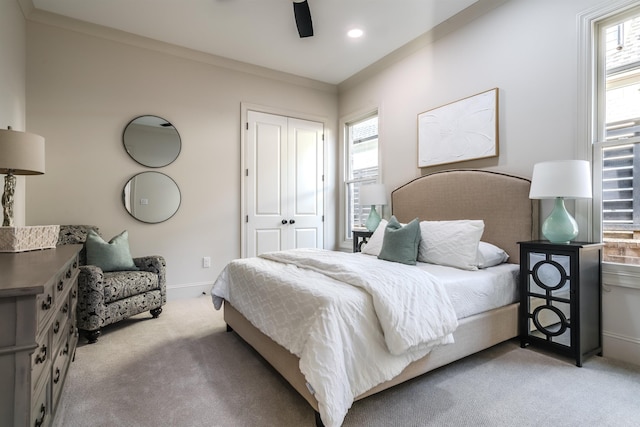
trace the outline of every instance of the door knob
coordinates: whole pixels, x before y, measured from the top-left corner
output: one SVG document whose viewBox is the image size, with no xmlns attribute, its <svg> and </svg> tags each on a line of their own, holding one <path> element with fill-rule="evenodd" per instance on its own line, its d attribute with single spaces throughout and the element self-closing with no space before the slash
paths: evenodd
<svg viewBox="0 0 640 427">
<path fill-rule="evenodd" d="M 291 219 L 290 221 L 289 219 L 289 224 L 295 224 L 295 220 Z"/>
<path fill-rule="evenodd" d="M 287 224 L 287 220 L 286 219 L 282 219 L 281 223 L 284 225 Z"/>
</svg>

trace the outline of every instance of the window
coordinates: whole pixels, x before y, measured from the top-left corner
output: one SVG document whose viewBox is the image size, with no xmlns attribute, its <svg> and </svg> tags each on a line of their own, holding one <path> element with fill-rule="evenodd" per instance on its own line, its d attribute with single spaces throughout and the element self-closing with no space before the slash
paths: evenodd
<svg viewBox="0 0 640 427">
<path fill-rule="evenodd" d="M 600 201 L 601 234 L 605 247 L 603 261 L 611 263 L 640 265 L 640 9 L 607 19 L 598 25 L 598 49 L 597 79 L 599 83 L 595 101 L 597 106 L 596 141 L 594 145 L 594 179 L 598 180 L 593 187 L 601 192 L 594 199 Z"/>
<path fill-rule="evenodd" d="M 360 186 L 378 182 L 379 172 L 378 139 L 378 115 L 376 113 L 354 121 L 345 123 L 345 178 L 344 182 L 345 230 L 344 240 L 352 239 L 352 229 L 356 227 L 363 227 L 370 210 L 370 206 L 360 206 L 359 201 Z"/>
</svg>

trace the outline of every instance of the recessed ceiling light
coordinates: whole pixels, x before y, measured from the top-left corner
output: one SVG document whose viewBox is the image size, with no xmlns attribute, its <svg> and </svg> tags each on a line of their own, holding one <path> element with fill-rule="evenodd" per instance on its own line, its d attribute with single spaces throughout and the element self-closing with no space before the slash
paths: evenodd
<svg viewBox="0 0 640 427">
<path fill-rule="evenodd" d="M 360 28 L 356 28 L 348 31 L 347 35 L 351 38 L 358 38 L 362 36 L 363 36 L 364 33 L 363 30 L 359 29 Z"/>
</svg>

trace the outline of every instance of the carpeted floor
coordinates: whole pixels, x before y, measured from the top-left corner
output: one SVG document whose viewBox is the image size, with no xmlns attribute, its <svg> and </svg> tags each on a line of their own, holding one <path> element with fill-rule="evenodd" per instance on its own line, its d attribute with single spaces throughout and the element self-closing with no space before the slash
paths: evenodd
<svg viewBox="0 0 640 427">
<path fill-rule="evenodd" d="M 87 345 L 82 338 L 69 373 L 54 423 L 55 427 L 101 426 L 314 426 L 313 410 L 292 388 L 234 333 L 226 333 L 221 311 L 215 311 L 208 296 L 169 302 L 158 320 L 144 314 L 105 329 L 97 344 Z M 589 358 L 582 368 L 577 368 L 570 360 L 531 349 L 521 349 L 515 340 L 499 345 L 354 404 L 344 421 L 344 427 L 361 426 L 612 426 L 620 427 L 640 425 L 640 368 L 599 357 Z"/>
</svg>

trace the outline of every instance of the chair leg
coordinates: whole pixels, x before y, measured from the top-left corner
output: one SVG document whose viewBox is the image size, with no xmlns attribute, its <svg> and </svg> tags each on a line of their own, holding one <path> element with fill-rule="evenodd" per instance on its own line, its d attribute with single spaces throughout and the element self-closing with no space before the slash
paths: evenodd
<svg viewBox="0 0 640 427">
<path fill-rule="evenodd" d="M 101 333 L 100 329 L 92 331 L 85 331 L 85 336 L 87 339 L 89 344 L 93 344 L 93 343 L 97 342 L 98 338 L 99 337 Z"/>
<path fill-rule="evenodd" d="M 152 309 L 151 308 L 150 313 L 153 317 L 154 318 L 158 318 L 158 317 L 161 313 L 162 312 L 162 308 L 160 307 L 158 308 Z"/>
</svg>

